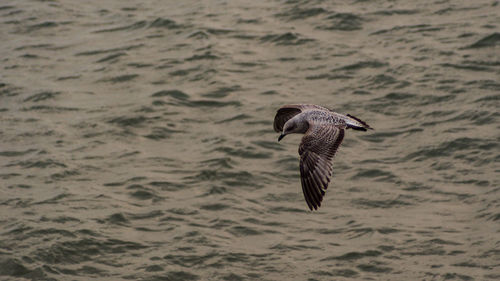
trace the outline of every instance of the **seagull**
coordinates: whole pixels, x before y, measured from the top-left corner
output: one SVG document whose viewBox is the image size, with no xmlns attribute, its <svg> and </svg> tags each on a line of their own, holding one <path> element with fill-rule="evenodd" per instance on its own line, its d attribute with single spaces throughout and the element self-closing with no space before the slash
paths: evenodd
<svg viewBox="0 0 500 281">
<path fill-rule="evenodd" d="M 294 133 L 304 134 L 301 142 L 299 146 L 301 183 L 305 200 L 310 210 L 317 210 L 321 205 L 322 200 L 329 183 L 332 172 L 332 160 L 336 152 L 344 137 L 344 131 L 349 128 L 361 131 L 367 131 L 367 129 L 372 129 L 368 124 L 356 117 L 349 114 L 345 115 L 334 112 L 324 107 L 310 104 L 289 104 L 279 108 L 274 119 L 274 130 L 279 133 L 278 142 L 283 139 L 286 135 Z"/>
</svg>

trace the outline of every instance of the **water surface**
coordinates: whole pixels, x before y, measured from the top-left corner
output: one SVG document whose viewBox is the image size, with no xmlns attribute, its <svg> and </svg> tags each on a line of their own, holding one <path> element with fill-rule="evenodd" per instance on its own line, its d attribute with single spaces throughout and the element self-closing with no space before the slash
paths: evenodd
<svg viewBox="0 0 500 281">
<path fill-rule="evenodd" d="M 0 144 L 0 280 L 476 280 L 500 279 L 500 205 L 499 178 L 500 38 L 498 1 L 155 1 L 6 1 L 0 3 Z M 357 116 L 377 129 L 368 133 L 348 131 L 334 162 L 334 177 L 319 212 L 309 212 L 300 187 L 297 150 L 300 136 L 291 136 L 279 143 L 271 125 L 277 108 L 292 101 L 314 103 Z"/>
</svg>

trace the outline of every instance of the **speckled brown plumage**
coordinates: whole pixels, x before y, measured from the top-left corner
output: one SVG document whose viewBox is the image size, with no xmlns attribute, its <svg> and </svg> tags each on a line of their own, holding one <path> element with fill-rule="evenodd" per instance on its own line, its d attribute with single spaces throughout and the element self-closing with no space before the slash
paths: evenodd
<svg viewBox="0 0 500 281">
<path fill-rule="evenodd" d="M 340 114 L 320 106 L 307 104 L 294 104 L 283 106 L 278 110 L 274 120 L 274 130 L 281 133 L 279 141 L 286 135 L 292 133 L 300 133 L 304 134 L 299 147 L 301 184 L 306 203 L 311 210 L 317 210 L 321 205 L 322 200 L 331 178 L 332 172 L 332 160 L 344 137 L 345 129 L 353 128 L 352 129 L 365 131 L 372 128 L 363 121 L 353 116 Z"/>
</svg>

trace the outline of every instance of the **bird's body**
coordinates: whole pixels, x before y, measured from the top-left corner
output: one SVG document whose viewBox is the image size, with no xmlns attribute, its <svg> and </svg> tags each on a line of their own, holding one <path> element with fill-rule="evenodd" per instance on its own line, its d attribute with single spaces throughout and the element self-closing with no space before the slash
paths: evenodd
<svg viewBox="0 0 500 281">
<path fill-rule="evenodd" d="M 274 120 L 274 130 L 281 133 L 278 141 L 288 134 L 295 133 L 305 134 L 299 147 L 301 182 L 304 195 L 307 204 L 310 209 L 316 209 L 321 206 L 321 202 L 329 183 L 332 172 L 332 160 L 339 146 L 343 139 L 345 130 L 350 128 L 357 130 L 365 131 L 372 128 L 361 120 L 349 114 L 345 115 L 331 111 L 328 109 L 320 106 L 308 104 L 294 104 L 282 106 L 278 111 Z"/>
</svg>

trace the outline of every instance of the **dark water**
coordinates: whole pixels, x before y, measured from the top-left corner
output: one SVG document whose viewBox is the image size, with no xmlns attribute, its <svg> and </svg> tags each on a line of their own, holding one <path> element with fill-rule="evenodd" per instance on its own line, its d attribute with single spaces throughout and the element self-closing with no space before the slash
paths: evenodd
<svg viewBox="0 0 500 281">
<path fill-rule="evenodd" d="M 500 3 L 496 1 L 5 1 L 0 4 L 0 179 L 0 280 L 496 280 L 500 279 Z M 314 102 L 361 118 L 377 129 L 369 133 L 349 131 L 335 159 L 333 181 L 319 212 L 309 212 L 300 189 L 297 148 L 300 136 L 289 137 L 279 144 L 271 126 L 277 107 L 291 102 Z"/>
</svg>

